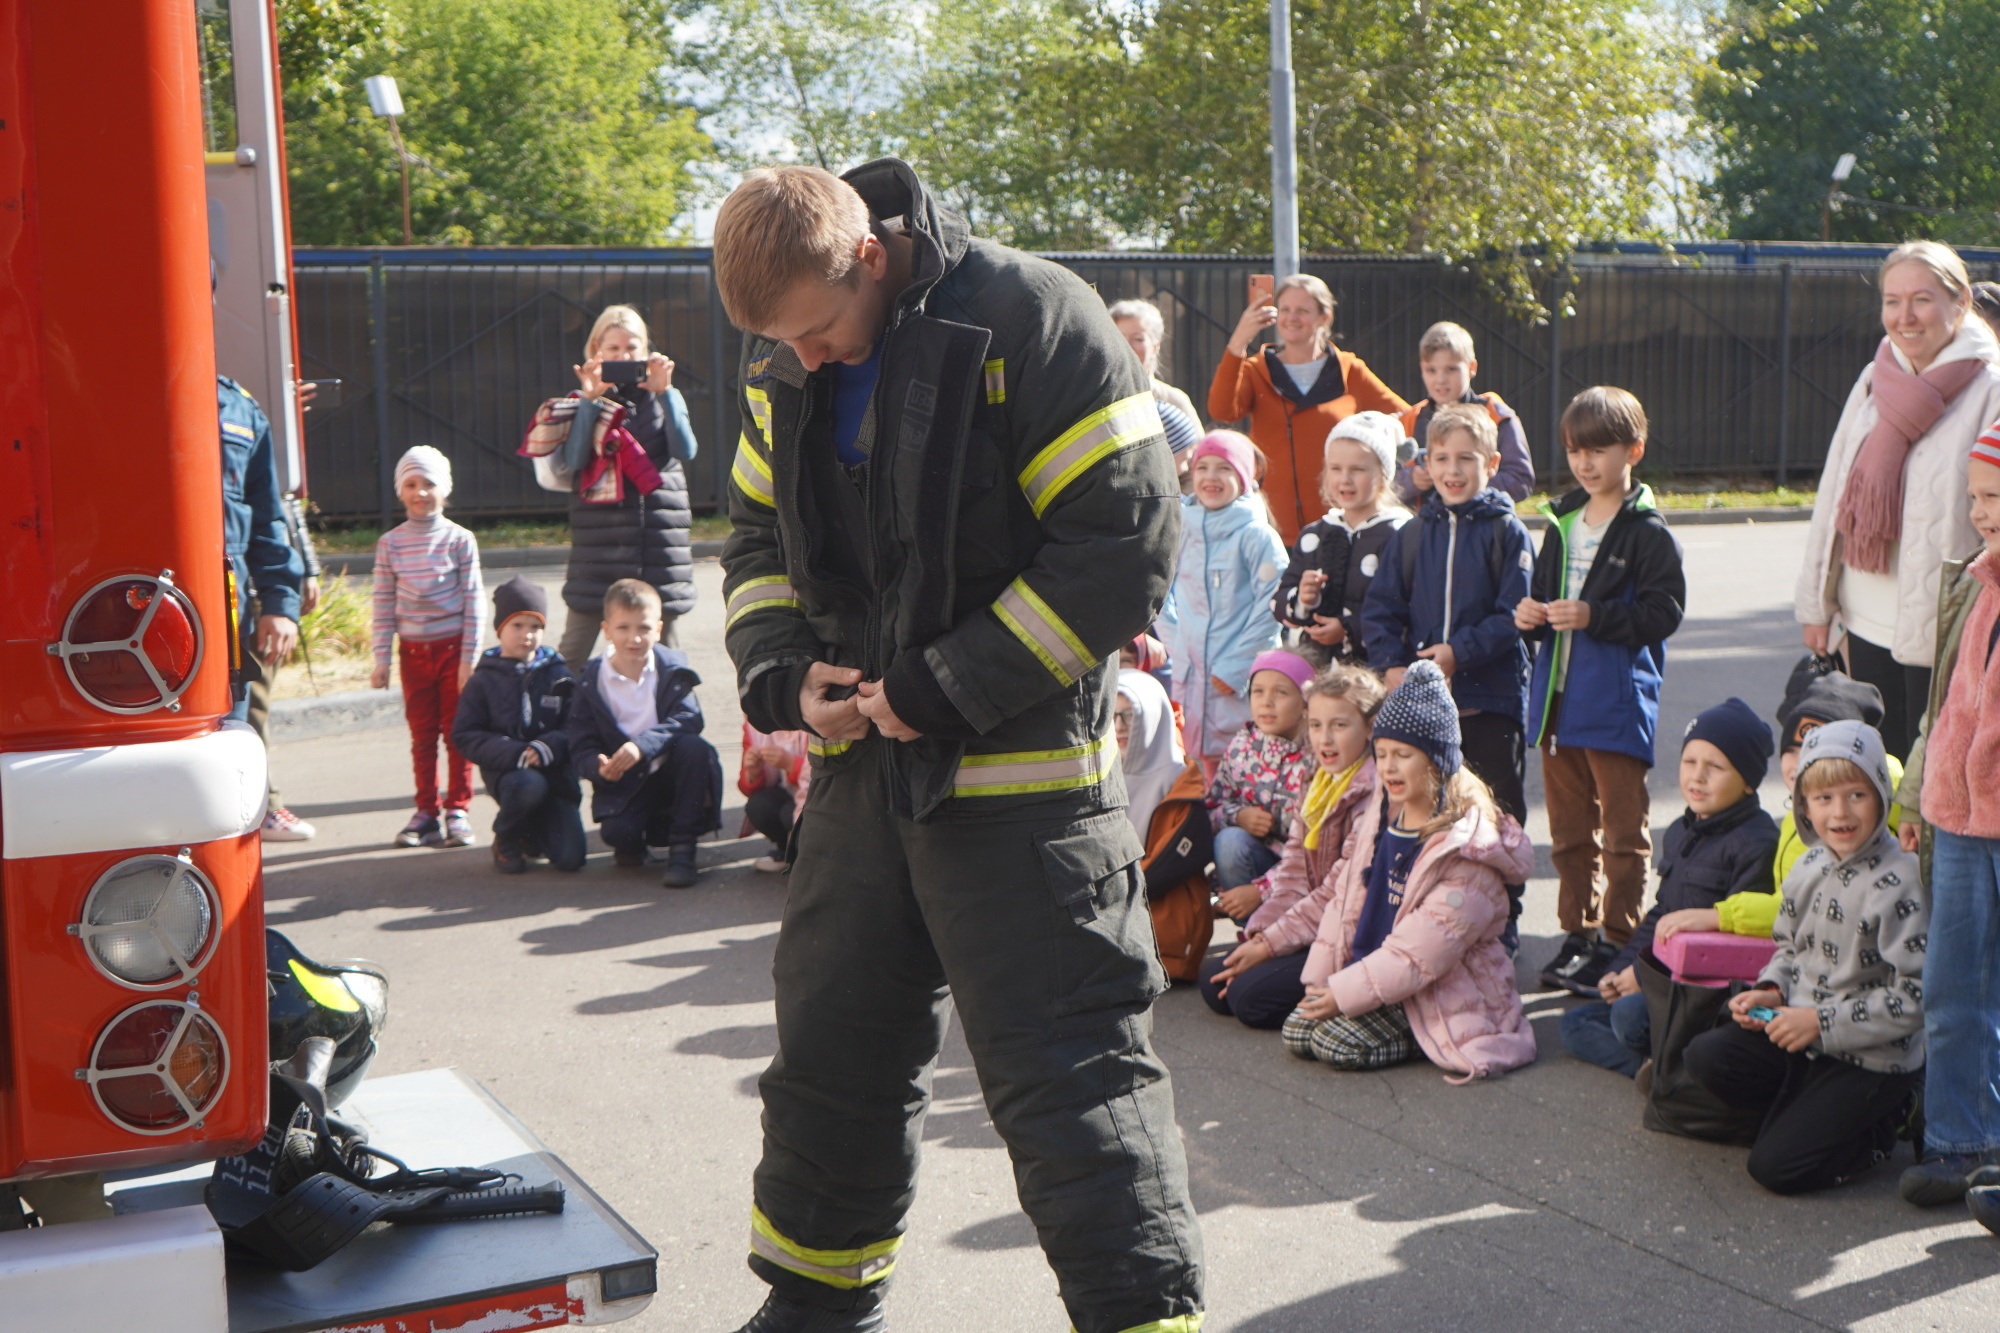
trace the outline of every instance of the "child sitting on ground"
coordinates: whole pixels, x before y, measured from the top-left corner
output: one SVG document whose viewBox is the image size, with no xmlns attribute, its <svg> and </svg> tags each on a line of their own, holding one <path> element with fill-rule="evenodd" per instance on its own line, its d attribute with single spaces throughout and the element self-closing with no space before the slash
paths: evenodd
<svg viewBox="0 0 2000 1333">
<path fill-rule="evenodd" d="M 1323 665 L 1332 660 L 1366 662 L 1360 630 L 1359 613 L 1390 536 L 1410 518 L 1389 485 L 1406 438 L 1393 416 L 1366 410 L 1337 423 L 1327 440 L 1320 492 L 1329 512 L 1302 528 L 1272 606 L 1277 619 L 1302 631 L 1301 653 Z"/>
<path fill-rule="evenodd" d="M 387 688 L 393 641 L 411 739 L 417 810 L 394 840 L 397 846 L 466 846 L 475 840 L 466 813 L 472 798 L 471 765 L 450 737 L 460 692 L 470 677 L 479 645 L 482 590 L 478 546 L 473 533 L 442 516 L 453 485 L 450 461 L 434 447 L 419 445 L 407 450 L 395 467 L 396 490 L 406 510 L 406 520 L 381 536 L 376 545 L 373 569 L 372 688 Z M 446 751 L 447 788 L 440 802 L 436 752 L 442 738 Z"/>
<path fill-rule="evenodd" d="M 1278 864 L 1255 886 L 1265 896 L 1246 926 L 1243 941 L 1224 959 L 1203 963 L 1200 992 L 1210 1008 L 1254 1028 L 1277 1029 L 1304 998 L 1303 969 L 1335 885 L 1350 830 L 1358 813 L 1376 794 L 1376 775 L 1370 752 L 1370 724 L 1385 695 L 1379 680 L 1363 667 L 1335 664 L 1307 686 L 1308 739 L 1317 765 Z"/>
<path fill-rule="evenodd" d="M 1659 696 L 1665 669 L 1664 642 L 1681 624 L 1686 595 L 1681 552 L 1645 485 L 1633 482 L 1632 470 L 1645 456 L 1647 422 L 1637 398 L 1621 389 L 1596 386 L 1576 396 L 1562 415 L 1561 432 L 1571 473 L 1579 486 L 1552 505 L 1529 596 L 1515 609 L 1515 625 L 1538 650 L 1530 692 L 1529 746 L 1541 751 L 1554 866 L 1559 878 L 1558 921 L 1566 936 L 1539 979 L 1543 987 L 1593 996 L 1611 958 L 1631 937 L 1641 914 L 1650 841 L 1647 775 L 1654 762 Z"/>
<path fill-rule="evenodd" d="M 1888 1158 L 1911 1111 L 1925 1059 L 1923 975 L 1931 911 L 1914 854 L 1903 851 L 1885 825 L 1891 790 L 1880 734 L 1857 721 L 1838 721 L 1814 730 L 1803 743 L 1794 802 L 1813 845 L 1786 877 L 1783 906 L 1773 933 L 1779 947 L 1753 988 L 1733 997 L 1728 1008 L 1735 1021 L 1696 1036 L 1686 1049 L 1687 1070 L 1724 1103 L 1763 1115 L 1747 1164 L 1750 1175 L 1775 1194 L 1803 1193 L 1844 1183 Z"/>
<path fill-rule="evenodd" d="M 1419 1054 L 1463 1079 L 1488 1076 L 1532 1063 L 1536 1044 L 1515 984 L 1513 963 L 1501 938 L 1511 918 L 1506 884 L 1524 880 L 1532 863 L 1532 846 L 1516 822 L 1498 810 L 1486 786 L 1462 762 L 1458 709 L 1436 664 L 1420 659 L 1375 715 L 1372 742 L 1381 797 L 1364 805 L 1302 973 L 1306 997 L 1283 1026 L 1283 1040 L 1294 1054 L 1345 1069 L 1374 1069 L 1406 1061 Z"/>
<path fill-rule="evenodd" d="M 1249 719 L 1250 666 L 1260 652 L 1280 646 L 1279 629 L 1268 609 L 1286 559 L 1283 543 L 1254 494 L 1257 474 L 1255 450 L 1248 438 L 1232 431 L 1215 431 L 1193 448 L 1194 492 L 1183 499 L 1181 539 L 1173 585 L 1157 625 L 1171 658 L 1173 699 L 1182 709 L 1187 750 L 1201 759 L 1205 776 L 1212 778 L 1227 748 Z"/>
<path fill-rule="evenodd" d="M 1650 948 L 1662 919 L 1688 909 L 1710 909 L 1731 895 L 1765 884 L 1777 840 L 1777 827 L 1758 802 L 1756 788 L 1764 778 L 1773 746 L 1769 727 L 1742 701 L 1734 697 L 1697 715 L 1685 731 L 1679 764 L 1679 787 L 1688 808 L 1663 836 L 1657 867 L 1659 882 L 1654 906 L 1610 964 L 1599 985 L 1599 998 L 1568 1010 L 1561 1022 L 1562 1043 L 1574 1057 L 1635 1078 L 1653 1054 L 1651 1020 L 1635 967 L 1639 955 Z"/>
<path fill-rule="evenodd" d="M 1305 690 L 1314 677 L 1310 664 L 1289 650 L 1273 649 L 1257 656 L 1250 671 L 1251 722 L 1236 733 L 1208 787 L 1207 801 L 1215 834 L 1213 852 L 1219 901 L 1225 912 L 1242 926 L 1264 899 L 1256 883 L 1277 862 L 1296 819 L 1299 802 L 1314 769 L 1307 742 Z"/>
<path fill-rule="evenodd" d="M 1493 484 L 1518 504 L 1533 490 L 1535 471 L 1517 414 L 1494 392 L 1473 393 L 1471 386 L 1479 367 L 1471 334 L 1461 325 L 1447 321 L 1432 325 L 1419 340 L 1420 368 L 1428 396 L 1404 412 L 1399 423 L 1405 435 L 1424 441 L 1430 422 L 1440 407 L 1455 404 L 1473 405 L 1486 412 L 1495 424 L 1499 461 Z M 1412 461 L 1396 478 L 1395 491 L 1404 504 L 1416 508 L 1433 485 L 1424 462 Z"/>
<path fill-rule="evenodd" d="M 804 808 L 811 775 L 808 754 L 809 733 L 803 731 L 759 732 L 746 721 L 742 729 L 742 754 L 737 787 L 746 798 L 743 837 L 754 831 L 771 843 L 772 852 L 754 860 L 751 868 L 762 873 L 784 873 L 790 869 L 785 857 L 793 824 Z"/>
<path fill-rule="evenodd" d="M 1464 761 L 1518 825 L 1525 822 L 1523 721 L 1525 716 L 1529 660 L 1513 615 L 1528 592 L 1534 552 L 1509 499 L 1488 483 L 1499 456 L 1494 424 L 1482 407 L 1453 404 L 1438 409 L 1429 426 L 1428 459 L 1434 489 L 1417 518 L 1402 526 L 1390 541 L 1364 604 L 1361 620 L 1370 663 L 1393 691 L 1410 662 L 1427 658 L 1440 667 L 1459 709 Z M 1509 885 L 1514 917 L 1519 915 L 1520 885 Z M 1517 934 L 1510 920 L 1507 943 L 1513 948 Z"/>
<path fill-rule="evenodd" d="M 547 598 L 540 588 L 518 574 L 494 590 L 495 627 L 499 643 L 481 656 L 458 704 L 451 740 L 480 771 L 486 790 L 501 807 L 494 823 L 492 853 L 496 871 L 523 874 L 531 857 L 546 857 L 556 869 L 571 873 L 583 867 L 588 850 L 579 811 L 581 790 L 571 769 L 565 729 L 575 683 L 561 656 L 541 643 L 546 629 Z"/>
<path fill-rule="evenodd" d="M 696 847 L 699 837 L 720 827 L 721 767 L 715 749 L 701 736 L 704 719 L 693 691 L 700 680 L 681 652 L 660 646 L 661 604 L 657 588 L 638 579 L 620 579 L 605 591 L 602 632 L 610 648 L 583 667 L 567 732 L 575 773 L 593 784 L 592 813 L 619 866 L 643 866 L 649 846 L 667 847 L 663 886 L 687 888 L 697 880 Z"/>
</svg>

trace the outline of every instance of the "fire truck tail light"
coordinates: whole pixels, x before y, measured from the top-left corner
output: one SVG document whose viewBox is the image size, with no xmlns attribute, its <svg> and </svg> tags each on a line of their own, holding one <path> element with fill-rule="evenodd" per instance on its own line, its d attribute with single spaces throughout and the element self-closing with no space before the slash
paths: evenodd
<svg viewBox="0 0 2000 1333">
<path fill-rule="evenodd" d="M 102 875 L 85 899 L 82 924 L 72 928 L 83 940 L 95 966 L 118 982 L 141 989 L 193 983 L 213 941 L 217 914 L 215 892 L 211 884 L 186 856 L 147 855 L 120 862 Z"/>
<path fill-rule="evenodd" d="M 221 1034 L 190 997 L 188 1003 L 151 1001 L 122 1012 L 104 1029 L 93 1048 L 90 1066 L 78 1073 L 89 1082 L 100 1109 L 125 1128 L 141 1134 L 163 1134 L 201 1125 L 203 1115 L 218 1098 L 228 1074 L 227 1049 Z"/>
<path fill-rule="evenodd" d="M 72 683 L 93 705 L 118 714 L 136 714 L 179 707 L 179 698 L 192 680 L 202 653 L 201 625 L 190 598 L 173 584 L 170 570 L 151 577 L 119 577 L 99 583 L 78 600 L 65 623 L 63 639 L 49 648 L 50 653 L 61 657 Z"/>
</svg>

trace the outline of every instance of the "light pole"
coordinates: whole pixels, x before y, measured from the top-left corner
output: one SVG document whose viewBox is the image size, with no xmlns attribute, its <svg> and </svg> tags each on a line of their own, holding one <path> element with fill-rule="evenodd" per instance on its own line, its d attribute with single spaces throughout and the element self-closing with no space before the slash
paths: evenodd
<svg viewBox="0 0 2000 1333">
<path fill-rule="evenodd" d="M 403 245 L 413 245 L 412 233 L 409 174 L 409 157 L 400 134 L 398 119 L 405 111 L 394 76 L 376 75 L 363 80 L 372 113 L 378 117 L 386 117 L 397 153 L 401 175 L 401 192 Z"/>
<path fill-rule="evenodd" d="M 1855 153 L 1847 152 L 1838 158 L 1833 170 L 1827 194 L 1823 203 L 1822 220 L 1822 242 L 1831 242 L 1831 217 L 1836 198 L 1841 192 L 1840 188 L 1851 175 L 1856 165 L 1857 159 Z"/>
<path fill-rule="evenodd" d="M 1295 97 L 1291 56 L 1289 0 L 1270 0 L 1270 98 L 1274 276 L 1280 280 L 1299 272 L 1299 254 L 1295 127 Z"/>
</svg>

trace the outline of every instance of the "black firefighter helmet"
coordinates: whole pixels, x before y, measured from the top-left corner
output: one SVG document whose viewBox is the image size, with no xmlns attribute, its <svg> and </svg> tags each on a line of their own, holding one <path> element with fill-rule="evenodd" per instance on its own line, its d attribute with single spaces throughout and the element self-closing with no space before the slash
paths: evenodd
<svg viewBox="0 0 2000 1333">
<path fill-rule="evenodd" d="M 314 961 L 302 953 L 278 930 L 266 928 L 270 1053 L 274 1062 L 288 1059 L 309 1037 L 328 1037 L 336 1046 L 326 1082 L 328 1107 L 338 1107 L 362 1080 L 377 1051 L 377 1041 L 386 1024 L 388 981 L 383 968 L 373 963 L 356 960 Z"/>
</svg>

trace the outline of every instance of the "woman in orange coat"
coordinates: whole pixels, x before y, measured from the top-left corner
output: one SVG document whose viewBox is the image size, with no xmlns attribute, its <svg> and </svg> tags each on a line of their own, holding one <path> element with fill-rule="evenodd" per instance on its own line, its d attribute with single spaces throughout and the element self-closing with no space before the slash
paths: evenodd
<svg viewBox="0 0 2000 1333">
<path fill-rule="evenodd" d="M 1318 500 L 1325 440 L 1335 424 L 1362 409 L 1401 414 L 1409 405 L 1388 387 L 1358 357 L 1330 345 L 1335 303 L 1327 284 L 1317 277 L 1298 273 L 1275 284 L 1274 304 L 1249 306 L 1233 332 L 1209 390 L 1209 415 L 1219 423 L 1251 418 L 1247 433 L 1268 458 L 1268 472 L 1261 485 L 1276 527 L 1289 547 L 1296 542 L 1299 530 L 1322 512 Z M 1264 329 L 1275 325 L 1280 342 L 1250 357 L 1249 344 Z"/>
</svg>

